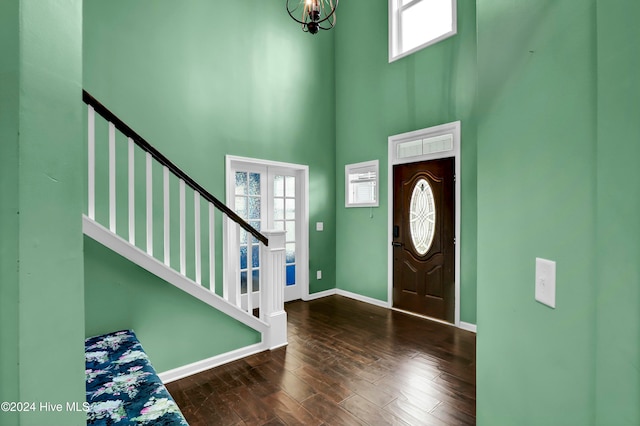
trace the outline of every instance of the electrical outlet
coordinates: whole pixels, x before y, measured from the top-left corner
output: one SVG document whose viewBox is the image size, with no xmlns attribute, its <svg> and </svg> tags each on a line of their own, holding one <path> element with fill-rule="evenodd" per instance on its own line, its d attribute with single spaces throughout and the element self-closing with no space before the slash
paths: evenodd
<svg viewBox="0 0 640 426">
<path fill-rule="evenodd" d="M 546 259 L 536 258 L 535 283 L 535 299 L 539 302 L 555 309 L 556 305 L 556 262 Z"/>
<path fill-rule="evenodd" d="M 322 278 L 322 272 L 323 271 L 319 270 L 317 272 L 317 280 L 321 280 Z"/>
<path fill-rule="evenodd" d="M 323 231 L 323 222 L 317 222 L 316 225 L 316 231 Z"/>
</svg>

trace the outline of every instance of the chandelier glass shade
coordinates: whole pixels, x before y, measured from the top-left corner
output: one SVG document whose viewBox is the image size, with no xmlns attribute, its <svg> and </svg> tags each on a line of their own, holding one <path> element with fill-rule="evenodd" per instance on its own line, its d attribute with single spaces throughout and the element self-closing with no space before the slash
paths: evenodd
<svg viewBox="0 0 640 426">
<path fill-rule="evenodd" d="M 286 0 L 286 4 L 287 10 L 292 19 L 302 25 L 302 31 L 315 34 L 322 30 L 330 30 L 335 26 L 336 20 L 336 16 L 335 12 L 339 0 Z"/>
</svg>

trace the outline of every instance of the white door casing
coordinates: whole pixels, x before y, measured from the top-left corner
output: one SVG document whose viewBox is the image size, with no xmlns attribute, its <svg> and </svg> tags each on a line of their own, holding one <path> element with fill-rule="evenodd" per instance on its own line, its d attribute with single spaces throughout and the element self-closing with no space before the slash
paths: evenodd
<svg viewBox="0 0 640 426">
<path fill-rule="evenodd" d="M 268 183 L 260 185 L 260 223 L 263 230 L 270 229 L 288 229 L 288 243 L 287 270 L 289 274 L 288 280 L 294 279 L 295 284 L 285 286 L 285 301 L 307 298 L 309 293 L 309 236 L 308 177 L 309 171 L 308 166 L 296 164 L 226 155 L 226 203 L 232 210 L 236 211 L 236 172 L 244 172 L 262 175 L 262 182 Z M 225 231 L 223 258 L 230 247 L 230 242 Z M 247 276 L 247 287 L 252 281 L 251 277 Z M 256 291 L 253 296 L 255 301 L 259 295 Z M 240 275 L 236 274 L 234 279 L 240 279 Z M 290 210 L 295 210 L 295 217 L 290 216 L 294 213 Z M 222 265 L 227 266 L 226 258 Z M 287 205 L 296 207 L 287 209 Z M 250 262 L 250 253 L 246 258 Z M 276 206 L 279 212 L 276 217 Z M 228 277 L 226 271 L 223 276 Z M 247 295 L 243 295 L 244 301 Z"/>
<path fill-rule="evenodd" d="M 388 139 L 388 236 L 388 306 L 393 307 L 393 252 L 392 248 L 393 208 L 394 193 L 393 186 L 393 166 L 397 164 L 403 164 L 451 157 L 455 157 L 455 309 L 455 326 L 460 327 L 460 235 L 461 213 L 461 189 L 460 120 L 424 129 L 391 136 Z"/>
</svg>

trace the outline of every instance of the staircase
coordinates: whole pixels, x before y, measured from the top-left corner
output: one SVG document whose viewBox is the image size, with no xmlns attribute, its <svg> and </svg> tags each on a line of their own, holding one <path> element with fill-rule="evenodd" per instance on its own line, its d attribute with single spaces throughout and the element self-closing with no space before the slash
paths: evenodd
<svg viewBox="0 0 640 426">
<path fill-rule="evenodd" d="M 83 231 L 85 235 L 192 296 L 261 333 L 262 342 L 251 349 L 252 353 L 287 345 L 287 319 L 284 306 L 285 266 L 285 232 L 276 230 L 257 230 L 216 198 L 87 92 L 83 90 L 83 100 L 87 105 L 88 131 L 87 160 L 88 176 L 87 185 L 88 195 L 86 213 L 83 217 Z M 251 239 L 258 250 L 248 256 L 248 261 L 257 263 L 260 273 L 254 277 L 240 278 L 240 243 Z M 225 245 L 222 283 L 216 287 L 216 240 L 216 223 L 221 219 Z M 182 370 L 178 370 L 161 378 L 166 382 L 186 376 Z M 200 370 L 212 367 L 203 365 Z M 189 374 L 197 372 L 190 368 Z"/>
</svg>

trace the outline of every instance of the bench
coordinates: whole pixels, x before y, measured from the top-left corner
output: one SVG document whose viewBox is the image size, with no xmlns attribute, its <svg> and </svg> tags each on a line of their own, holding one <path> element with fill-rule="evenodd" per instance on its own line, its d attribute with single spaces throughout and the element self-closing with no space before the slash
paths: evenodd
<svg viewBox="0 0 640 426">
<path fill-rule="evenodd" d="M 88 404 L 87 425 L 188 425 L 179 408 L 156 373 L 135 334 L 130 329 L 85 339 L 86 383 L 86 399 Z"/>
</svg>

